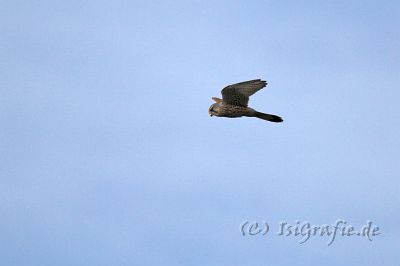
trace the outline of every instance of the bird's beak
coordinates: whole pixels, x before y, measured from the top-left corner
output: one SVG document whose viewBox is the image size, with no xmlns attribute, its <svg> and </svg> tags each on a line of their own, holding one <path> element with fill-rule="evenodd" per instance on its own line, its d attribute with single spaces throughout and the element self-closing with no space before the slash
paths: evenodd
<svg viewBox="0 0 400 266">
<path fill-rule="evenodd" d="M 210 118 L 211 117 L 214 115 L 210 114 Z"/>
</svg>

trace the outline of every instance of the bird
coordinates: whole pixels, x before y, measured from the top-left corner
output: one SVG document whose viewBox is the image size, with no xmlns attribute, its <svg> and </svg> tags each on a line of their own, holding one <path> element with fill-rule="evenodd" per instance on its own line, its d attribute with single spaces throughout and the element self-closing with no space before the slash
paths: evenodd
<svg viewBox="0 0 400 266">
<path fill-rule="evenodd" d="M 266 86 L 268 84 L 265 80 L 258 79 L 251 80 L 242 82 L 229 85 L 223 88 L 221 92 L 222 96 L 222 99 L 215 97 L 211 98 L 216 102 L 210 106 L 208 112 L 210 116 L 225 117 L 229 118 L 248 117 L 254 117 L 268 121 L 273 122 L 283 122 L 283 120 L 280 116 L 259 112 L 252 108 L 248 107 L 249 97 Z"/>
</svg>

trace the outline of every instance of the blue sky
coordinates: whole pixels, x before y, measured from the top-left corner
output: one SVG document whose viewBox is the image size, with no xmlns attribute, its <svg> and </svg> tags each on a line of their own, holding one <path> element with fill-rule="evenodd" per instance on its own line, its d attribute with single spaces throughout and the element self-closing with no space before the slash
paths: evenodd
<svg viewBox="0 0 400 266">
<path fill-rule="evenodd" d="M 48 1 L 0 1 L 0 196 L 0 257 L 3 265 L 336 265 L 398 265 L 400 186 L 399 180 L 400 120 L 399 96 L 400 72 L 400 5 L 397 1 Z M 270 84 L 249 101 L 253 108 L 284 117 L 285 123 L 275 124 L 251 118 L 236 119 L 210 118 L 207 113 L 212 96 L 218 96 L 225 85 L 255 78 L 266 79 Z M 340 237 L 328 248 L 325 237 L 315 237 L 300 246 L 299 238 L 277 236 L 279 221 L 307 221 L 316 225 L 334 223 L 339 218 L 357 227 L 371 219 L 383 232 L 371 242 L 360 237 Z M 268 221 L 272 231 L 265 236 L 242 237 L 238 226 L 245 220 Z"/>
</svg>

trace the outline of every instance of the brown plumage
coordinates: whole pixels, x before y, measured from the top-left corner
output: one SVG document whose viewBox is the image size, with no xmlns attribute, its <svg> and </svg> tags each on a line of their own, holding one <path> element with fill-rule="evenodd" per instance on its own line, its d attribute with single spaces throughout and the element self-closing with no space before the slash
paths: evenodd
<svg viewBox="0 0 400 266">
<path fill-rule="evenodd" d="M 273 122 L 282 122 L 283 120 L 281 117 L 274 115 L 259 112 L 249 107 L 248 108 L 249 97 L 267 85 L 267 82 L 259 79 L 255 79 L 230 85 L 222 89 L 222 99 L 215 97 L 211 98 L 216 102 L 210 106 L 209 111 L 210 116 L 226 117 L 233 118 L 245 116 L 248 117 L 256 117 L 265 120 Z"/>
</svg>

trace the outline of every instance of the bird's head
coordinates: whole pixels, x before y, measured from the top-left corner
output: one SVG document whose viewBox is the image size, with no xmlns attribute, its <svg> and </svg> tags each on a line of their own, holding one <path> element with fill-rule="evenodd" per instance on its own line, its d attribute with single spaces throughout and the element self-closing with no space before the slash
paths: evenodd
<svg viewBox="0 0 400 266">
<path fill-rule="evenodd" d="M 218 115 L 220 106 L 220 103 L 215 103 L 211 105 L 208 111 L 209 115 L 212 117 L 214 115 Z"/>
</svg>

